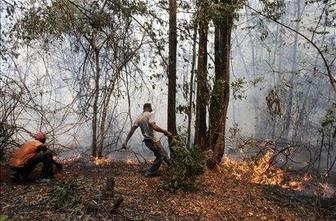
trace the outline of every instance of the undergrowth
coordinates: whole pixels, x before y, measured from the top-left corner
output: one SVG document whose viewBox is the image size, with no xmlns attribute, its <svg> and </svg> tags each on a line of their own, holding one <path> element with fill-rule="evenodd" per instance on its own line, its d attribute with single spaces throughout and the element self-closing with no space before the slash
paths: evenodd
<svg viewBox="0 0 336 221">
<path fill-rule="evenodd" d="M 197 177 L 203 173 L 205 169 L 206 165 L 206 158 L 204 154 L 200 150 L 196 148 L 187 148 L 185 144 L 177 137 L 173 139 L 170 147 L 171 153 L 172 164 L 166 171 L 164 176 L 163 183 L 164 188 L 170 190 L 168 191 L 174 192 L 179 189 L 188 190 L 194 190 L 196 187 L 196 183 Z"/>
<path fill-rule="evenodd" d="M 79 187 L 74 181 L 70 181 L 70 182 L 60 184 L 51 189 L 49 193 L 49 203 L 54 207 L 59 209 L 68 206 L 72 206 L 78 204 L 81 200 L 81 196 L 79 192 Z"/>
</svg>

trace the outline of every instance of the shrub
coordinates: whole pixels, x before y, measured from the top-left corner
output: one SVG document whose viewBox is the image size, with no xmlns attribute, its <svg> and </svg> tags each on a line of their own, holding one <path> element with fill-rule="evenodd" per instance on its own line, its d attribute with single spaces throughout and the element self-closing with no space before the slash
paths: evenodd
<svg viewBox="0 0 336 221">
<path fill-rule="evenodd" d="M 78 204 L 81 200 L 81 198 L 78 185 L 75 182 L 71 181 L 66 183 L 60 184 L 54 187 L 49 193 L 49 201 L 53 207 L 57 208 L 61 208 Z"/>
<path fill-rule="evenodd" d="M 171 152 L 172 164 L 167 171 L 165 181 L 165 185 L 170 191 L 174 192 L 178 189 L 190 190 L 195 188 L 196 181 L 197 177 L 203 173 L 205 169 L 206 164 L 206 160 L 205 156 L 199 149 L 193 148 L 186 148 L 186 145 L 178 138 L 174 138 L 171 145 Z"/>
</svg>

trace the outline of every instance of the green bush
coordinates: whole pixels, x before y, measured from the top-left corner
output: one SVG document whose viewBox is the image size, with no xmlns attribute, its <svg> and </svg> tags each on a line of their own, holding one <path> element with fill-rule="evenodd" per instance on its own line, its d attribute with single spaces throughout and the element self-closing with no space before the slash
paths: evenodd
<svg viewBox="0 0 336 221">
<path fill-rule="evenodd" d="M 69 182 L 60 184 L 51 189 L 49 193 L 49 202 L 56 208 L 61 208 L 78 204 L 81 200 L 81 198 L 78 185 L 75 182 L 71 181 Z"/>
<path fill-rule="evenodd" d="M 204 154 L 199 150 L 195 148 L 187 148 L 180 139 L 174 138 L 171 145 L 171 152 L 172 164 L 168 170 L 166 174 L 165 185 L 170 191 L 174 192 L 178 189 L 182 189 L 187 190 L 194 189 L 196 184 L 196 178 L 204 172 L 206 165 L 206 159 Z"/>
</svg>

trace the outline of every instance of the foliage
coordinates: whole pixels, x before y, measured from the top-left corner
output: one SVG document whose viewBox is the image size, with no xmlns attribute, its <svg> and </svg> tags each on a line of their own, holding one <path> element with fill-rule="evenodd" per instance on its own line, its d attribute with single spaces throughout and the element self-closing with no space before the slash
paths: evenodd
<svg viewBox="0 0 336 221">
<path fill-rule="evenodd" d="M 256 78 L 249 82 L 255 87 L 259 84 L 260 84 L 265 80 L 264 77 L 256 77 Z"/>
<path fill-rule="evenodd" d="M 231 82 L 232 94 L 233 92 L 233 97 L 236 101 L 237 99 L 241 100 L 246 98 L 246 95 L 243 94 L 247 91 L 244 90 L 244 86 L 246 83 L 245 78 L 237 78 L 235 81 Z"/>
<path fill-rule="evenodd" d="M 48 43 L 51 37 L 52 38 L 60 39 L 66 36 L 64 34 L 73 35 L 76 37 L 80 37 L 84 35 L 93 35 L 97 32 L 102 31 L 110 26 L 116 25 L 118 21 L 125 20 L 127 22 L 131 15 L 136 13 L 143 14 L 146 10 L 145 5 L 141 2 L 134 2 L 131 4 L 123 4 L 123 1 L 115 1 L 113 4 L 109 2 L 107 5 L 102 8 L 95 2 L 87 6 L 84 1 L 80 1 L 77 3 L 65 0 L 57 0 L 44 7 L 39 7 L 32 5 L 30 9 L 25 12 L 22 19 L 16 24 L 15 30 L 18 37 L 22 39 L 27 43 L 33 40 L 41 39 Z"/>
<path fill-rule="evenodd" d="M 268 110 L 271 114 L 272 115 L 276 115 L 281 116 L 282 114 L 281 100 L 280 97 L 275 89 L 272 89 L 266 97 L 266 101 Z"/>
<path fill-rule="evenodd" d="M 327 127 L 329 125 L 333 125 L 336 121 L 336 104 L 335 102 L 332 106 L 327 112 L 324 119 L 323 118 L 322 124 L 321 124 L 323 128 Z"/>
<path fill-rule="evenodd" d="M 184 189 L 186 190 L 195 188 L 196 178 L 204 172 L 206 164 L 205 156 L 199 149 L 195 148 L 188 149 L 184 143 L 183 143 L 179 137 L 173 139 L 171 146 L 172 158 L 172 164 L 166 174 L 165 181 L 166 186 L 170 191 L 174 192 L 178 189 Z"/>
<path fill-rule="evenodd" d="M 4 215 L 0 215 L 0 221 L 4 221 L 8 219 L 8 216 Z"/>
<path fill-rule="evenodd" d="M 81 200 L 81 195 L 78 194 L 79 190 L 79 188 L 77 184 L 73 181 L 68 181 L 70 182 L 63 183 L 54 187 L 54 188 L 50 190 L 49 195 L 49 202 L 56 208 L 61 208 L 78 204 Z"/>
<path fill-rule="evenodd" d="M 276 20 L 280 18 L 285 12 L 285 1 L 283 0 L 276 0 L 272 1 L 268 0 L 260 0 L 263 6 L 263 12 L 267 15 L 271 17 Z"/>
<path fill-rule="evenodd" d="M 218 24 L 224 21 L 228 16 L 232 16 L 233 17 L 239 15 L 237 14 L 238 10 L 242 8 L 245 2 L 245 0 L 233 0 L 235 1 L 219 2 L 211 2 L 211 4 L 209 6 L 209 14 L 213 21 Z"/>
<path fill-rule="evenodd" d="M 18 145 L 14 135 L 19 130 L 19 126 L 17 124 L 17 110 L 21 109 L 20 102 L 23 96 L 23 92 L 17 82 L 6 77 L 0 77 L 0 97 L 2 97 L 0 104 L 0 161 L 4 156 L 6 151 L 10 146 L 14 146 Z"/>
<path fill-rule="evenodd" d="M 102 156 L 104 145 L 107 141 L 107 127 L 111 125 L 109 122 L 111 118 L 113 98 L 121 95 L 117 89 L 121 85 L 118 80 L 130 70 L 136 66 L 140 60 L 139 52 L 144 42 L 146 35 L 135 32 L 136 27 L 140 26 L 134 16 L 141 15 L 147 11 L 146 6 L 142 1 L 126 1 L 122 0 L 112 1 L 94 1 L 89 4 L 83 0 L 76 1 L 66 0 L 56 0 L 44 5 L 29 4 L 30 8 L 24 12 L 22 18 L 17 23 L 14 32 L 17 38 L 30 46 L 34 46 L 40 42 L 45 53 L 52 50 L 69 52 L 71 56 L 80 58 L 76 63 L 77 67 L 70 67 L 76 95 L 74 102 L 78 107 L 79 118 L 92 121 L 92 155 Z M 55 64 L 68 66 L 72 62 L 59 63 L 57 59 Z M 66 47 L 60 46 L 62 43 Z"/>
<path fill-rule="evenodd" d="M 241 131 L 241 129 L 238 124 L 239 123 L 233 123 L 233 127 L 229 128 L 228 133 L 229 131 L 229 138 L 235 138 L 239 136 Z"/>
</svg>

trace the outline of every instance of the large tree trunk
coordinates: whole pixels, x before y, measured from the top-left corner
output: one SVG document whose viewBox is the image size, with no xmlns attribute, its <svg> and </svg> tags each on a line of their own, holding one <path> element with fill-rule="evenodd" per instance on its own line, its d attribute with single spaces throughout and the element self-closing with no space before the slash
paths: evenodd
<svg viewBox="0 0 336 221">
<path fill-rule="evenodd" d="M 169 3 L 170 14 L 169 25 L 169 52 L 168 75 L 168 127 L 168 131 L 169 131 L 175 135 L 177 134 L 176 127 L 176 52 L 177 44 L 176 21 L 176 11 L 177 9 L 176 0 L 170 0 Z"/>
<path fill-rule="evenodd" d="M 210 145 L 214 152 L 214 158 L 217 164 L 220 162 L 224 154 L 225 146 L 225 129 L 226 125 L 227 113 L 229 103 L 230 83 L 230 64 L 231 42 L 231 36 L 233 20 L 233 16 L 232 12 L 227 12 L 218 23 L 215 24 L 215 77 L 213 90 L 211 98 L 210 113 L 209 119 L 210 121 Z M 225 1 L 222 3 L 231 3 L 231 1 Z"/>
<path fill-rule="evenodd" d="M 196 106 L 196 114 L 195 137 L 195 143 L 197 147 L 203 150 L 207 149 L 208 146 L 207 141 L 207 137 L 206 133 L 207 129 L 206 120 L 206 109 L 208 101 L 207 75 L 207 43 L 208 27 L 208 23 L 205 17 L 204 9 L 200 5 L 199 28 L 199 43 L 198 58 L 197 79 L 197 83 Z"/>
</svg>

